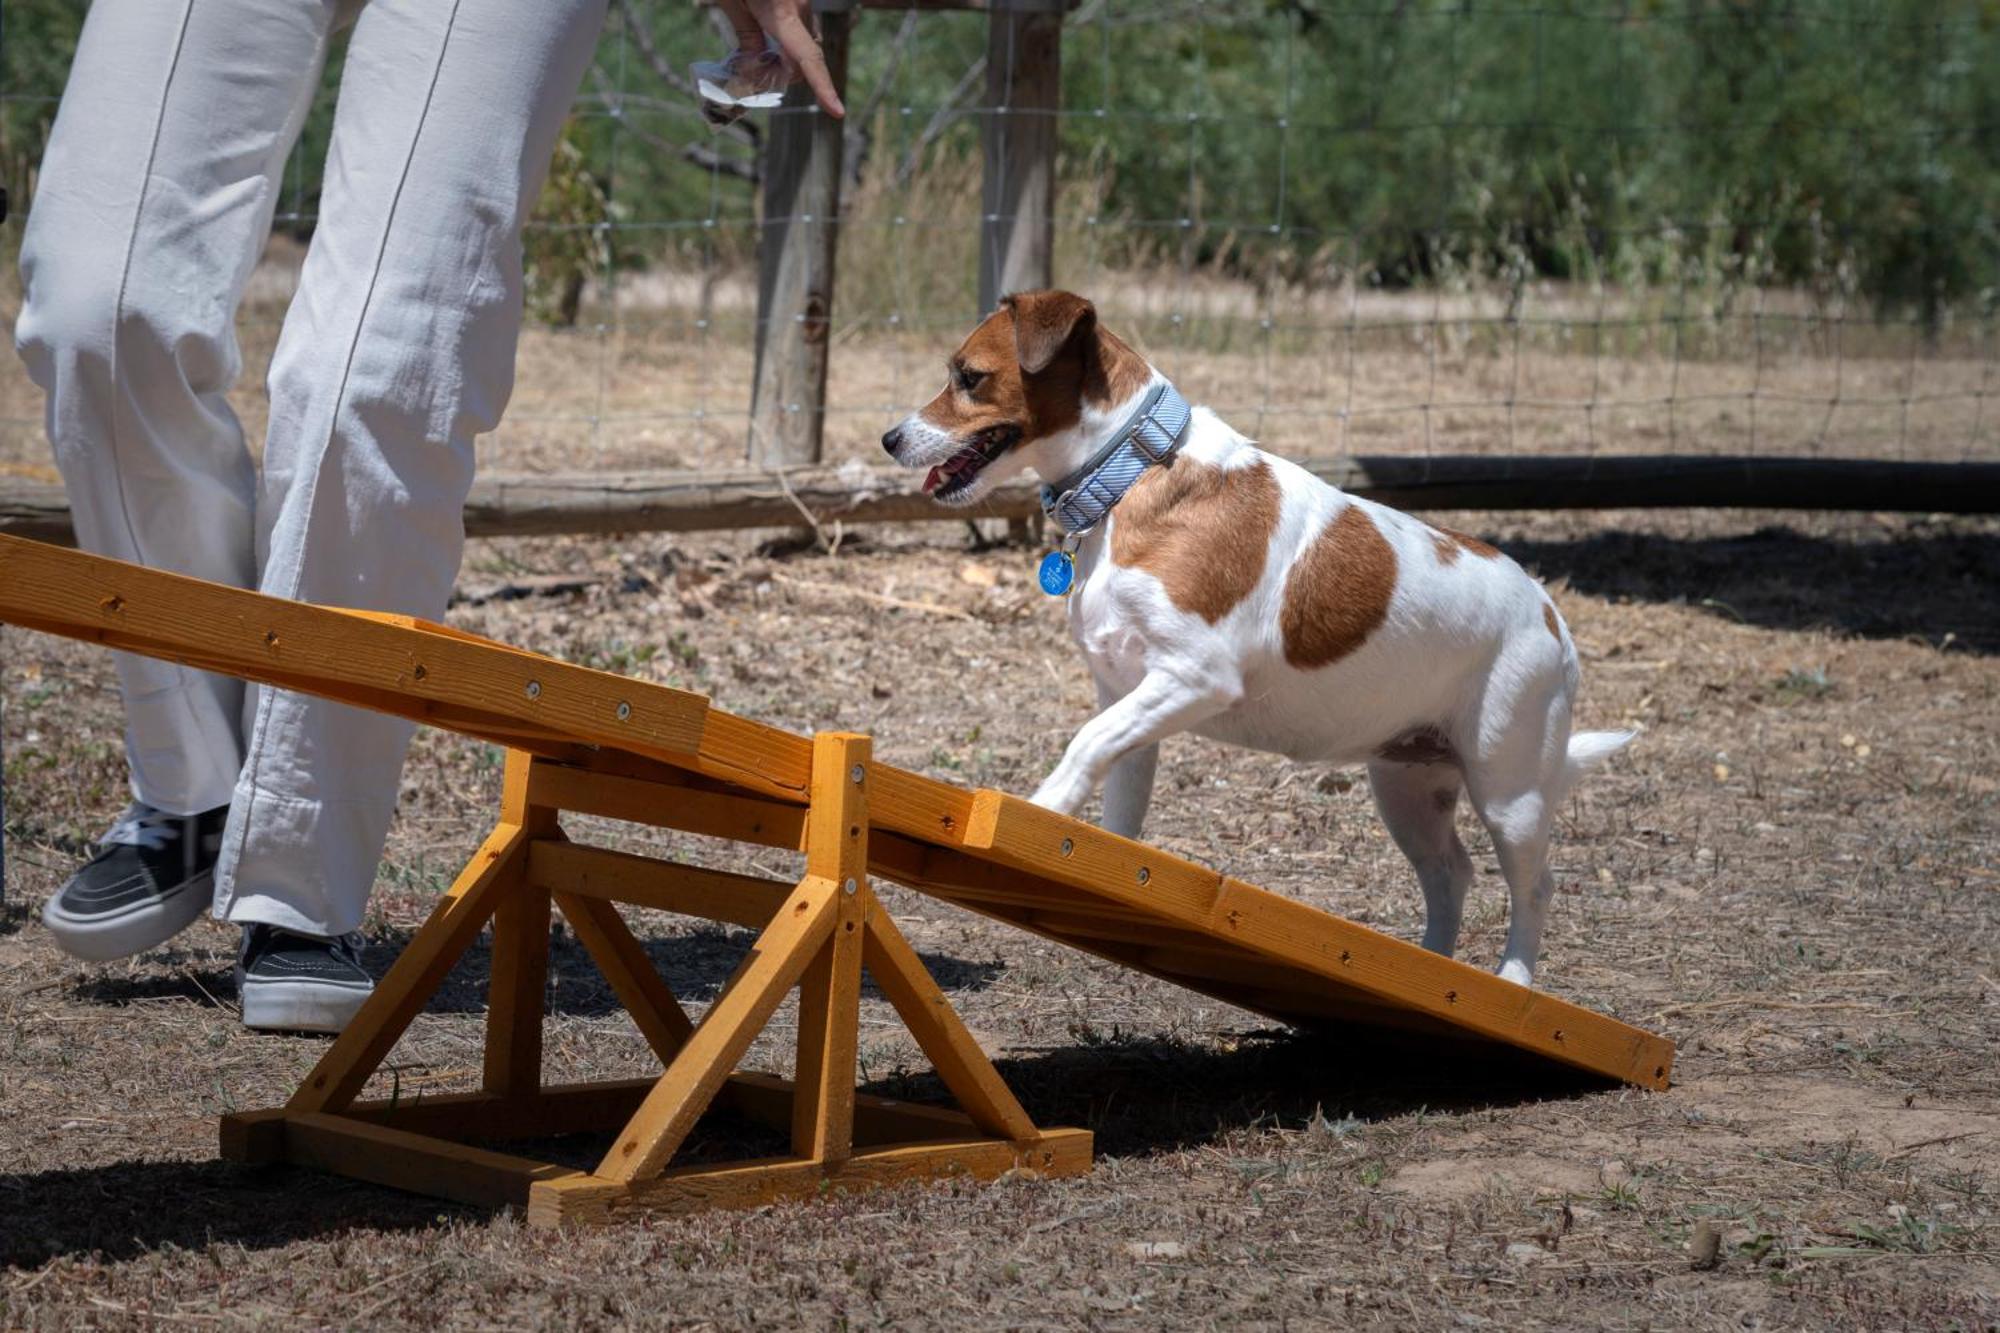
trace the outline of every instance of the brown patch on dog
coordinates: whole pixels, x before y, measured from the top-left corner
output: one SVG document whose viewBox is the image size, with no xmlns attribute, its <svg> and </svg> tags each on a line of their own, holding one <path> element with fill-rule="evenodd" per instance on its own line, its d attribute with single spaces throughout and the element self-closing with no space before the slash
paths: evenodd
<svg viewBox="0 0 2000 1333">
<path fill-rule="evenodd" d="M 1012 295 L 968 336 L 951 359 L 950 381 L 919 414 L 929 424 L 967 442 L 982 434 L 1012 430 L 1021 444 L 1074 427 L 1084 406 L 1120 403 L 1138 393 L 1152 375 L 1149 364 L 1121 340 L 1098 325 L 1094 306 L 1084 298 L 1062 291 L 1038 291 Z"/>
<path fill-rule="evenodd" d="M 1562 632 L 1557 612 L 1551 603 L 1545 601 L 1543 607 L 1543 617 L 1546 628 L 1559 646 L 1563 643 Z"/>
<path fill-rule="evenodd" d="M 1478 557 L 1489 559 L 1496 559 L 1502 554 L 1498 548 L 1477 538 L 1452 529 L 1439 527 L 1437 530 L 1458 546 Z"/>
<path fill-rule="evenodd" d="M 1376 756 L 1385 761 L 1415 765 L 1456 764 L 1457 756 L 1448 739 L 1434 727 L 1427 726 L 1403 734 L 1390 740 L 1377 749 Z"/>
<path fill-rule="evenodd" d="M 1432 534 L 1434 550 L 1440 564 L 1446 566 L 1454 564 L 1459 557 L 1460 548 L 1457 540 L 1441 531 L 1434 529 Z"/>
<path fill-rule="evenodd" d="M 1179 456 L 1166 465 L 1147 469 L 1113 511 L 1110 538 L 1111 559 L 1121 567 L 1146 570 L 1160 581 L 1175 606 L 1213 624 L 1248 597 L 1262 576 L 1271 539 L 1279 518 L 1281 495 L 1277 477 L 1267 462 L 1226 470 Z"/>
<path fill-rule="evenodd" d="M 1012 314 L 1016 357 L 1021 370 L 1028 375 L 1041 374 L 1060 355 L 1073 338 L 1095 327 L 1095 309 L 1089 301 L 1065 290 L 1025 293 L 1003 298 L 1003 307 Z"/>
<path fill-rule="evenodd" d="M 1357 650 L 1385 620 L 1398 575 L 1394 549 L 1360 506 L 1350 503 L 1325 527 L 1301 555 L 1288 576 L 1279 618 L 1288 662 L 1297 669 L 1312 669 L 1330 664 Z"/>
</svg>

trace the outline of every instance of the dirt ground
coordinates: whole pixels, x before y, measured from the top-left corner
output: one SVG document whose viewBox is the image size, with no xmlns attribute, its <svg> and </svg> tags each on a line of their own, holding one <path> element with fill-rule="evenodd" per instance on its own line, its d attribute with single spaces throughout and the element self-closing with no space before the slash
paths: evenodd
<svg viewBox="0 0 2000 1333">
<path fill-rule="evenodd" d="M 1996 1328 L 2000 1310 L 2000 522 L 1909 518 L 1609 513 L 1441 516 L 1500 543 L 1549 582 L 1585 656 L 1583 725 L 1642 724 L 1645 735 L 1573 800 L 1560 823 L 1558 906 L 1540 982 L 1559 994 L 1668 1033 L 1681 1044 L 1676 1087 L 1662 1094 L 1512 1082 L 1272 1030 L 1255 1017 L 892 887 L 884 897 L 1039 1121 L 1093 1128 L 1100 1160 L 1085 1180 L 923 1188 L 586 1232 L 532 1233 L 520 1221 L 297 1171 L 217 1164 L 215 1116 L 279 1100 L 324 1047 L 318 1040 L 246 1034 L 235 1020 L 229 934 L 204 922 L 171 947 L 127 964 L 85 967 L 56 953 L 35 913 L 122 797 L 118 706 L 102 653 L 11 629 L 3 637 L 8 901 L 0 941 L 0 1325 L 558 1326 Z M 849 533 L 836 551 L 782 551 L 747 536 L 475 544 L 452 623 L 575 659 L 709 692 L 722 706 L 793 728 L 867 729 L 884 759 L 957 781 L 1028 790 L 1091 706 L 1055 606 L 1032 588 L 1033 551 L 971 548 L 961 527 Z M 1350 777 L 1186 738 L 1168 743 L 1152 835 L 1172 850 L 1407 938 L 1420 924 L 1415 885 Z M 370 925 L 378 971 L 491 820 L 500 774 L 492 749 L 428 732 L 417 739 Z M 555 954 L 546 1074 L 552 1081 L 647 1072 L 646 1048 L 571 940 Z M 476 1080 L 484 961 L 473 957 L 393 1057 L 404 1093 Z M 650 915 L 636 923 L 665 974 L 695 1004 L 712 999 L 748 937 Z M 923 1061 L 878 996 L 864 999 L 863 1076 L 901 1096 L 927 1090 Z M 1506 918 L 1489 848 L 1467 827 L 1481 875 L 1468 920 L 1466 956 L 1493 965 Z M 595 839 L 692 851 L 692 841 L 576 820 Z M 1706 1220 L 1724 1236 L 1715 1268 L 1690 1266 L 1690 1234 Z M 784 1069 L 785 1014 L 748 1064 Z M 507 600 L 532 575 L 570 575 L 571 590 Z M 787 873 L 784 855 L 717 863 Z"/>
</svg>

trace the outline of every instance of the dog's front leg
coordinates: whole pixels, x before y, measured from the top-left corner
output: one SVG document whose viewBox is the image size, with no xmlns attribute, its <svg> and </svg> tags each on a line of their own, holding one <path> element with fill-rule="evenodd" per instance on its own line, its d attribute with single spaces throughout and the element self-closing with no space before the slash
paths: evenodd
<svg viewBox="0 0 2000 1333">
<path fill-rule="evenodd" d="M 1154 784 L 1159 752 L 1159 742 L 1137 746 L 1116 760 L 1111 766 L 1104 782 L 1102 827 L 1111 832 L 1135 840 L 1140 837 Z M 1122 696 L 1100 678 L 1096 681 L 1100 713 L 1114 705 Z"/>
<path fill-rule="evenodd" d="M 1035 804 L 1074 816 L 1120 760 L 1130 756 L 1140 761 L 1130 772 L 1133 779 L 1144 777 L 1143 790 L 1149 796 L 1154 756 L 1139 757 L 1135 751 L 1150 749 L 1167 736 L 1183 731 L 1227 709 L 1241 697 L 1241 685 L 1232 675 L 1189 679 L 1189 673 L 1157 669 L 1150 671 L 1133 691 L 1102 709 L 1074 737 L 1057 767 L 1031 798 Z M 1135 800 L 1138 787 L 1121 787 L 1118 810 L 1112 811 L 1108 793 L 1106 827 L 1121 831 L 1110 823 L 1113 817 L 1132 819 L 1134 826 L 1144 813 L 1144 800 Z"/>
</svg>

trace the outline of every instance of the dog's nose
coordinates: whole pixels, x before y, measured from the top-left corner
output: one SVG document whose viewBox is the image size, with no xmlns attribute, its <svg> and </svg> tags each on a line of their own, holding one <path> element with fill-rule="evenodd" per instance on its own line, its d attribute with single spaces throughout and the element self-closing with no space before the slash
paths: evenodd
<svg viewBox="0 0 2000 1333">
<path fill-rule="evenodd" d="M 888 430 L 881 438 L 882 447 L 892 456 L 896 458 L 903 432 L 901 424 Z"/>
</svg>

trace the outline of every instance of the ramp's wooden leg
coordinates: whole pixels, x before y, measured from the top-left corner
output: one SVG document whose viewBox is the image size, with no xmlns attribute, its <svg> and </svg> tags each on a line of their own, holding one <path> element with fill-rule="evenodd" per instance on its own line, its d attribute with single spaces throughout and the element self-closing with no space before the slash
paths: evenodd
<svg viewBox="0 0 2000 1333">
<path fill-rule="evenodd" d="M 505 1096 L 530 1096 L 539 1091 L 549 954 L 550 898 L 548 890 L 524 876 L 503 893 L 494 913 L 483 1087 L 490 1093 Z M 556 811 L 529 805 L 527 795 L 532 756 L 517 750 L 508 753 L 503 795 L 502 820 L 519 825 L 528 839 L 560 839 Z"/>
<path fill-rule="evenodd" d="M 588 951 L 663 1065 L 672 1064 L 694 1029 L 680 1003 L 646 956 L 643 948 L 612 903 L 559 892 L 553 896 L 578 939 Z"/>
<path fill-rule="evenodd" d="M 529 1097 L 539 1091 L 549 954 L 550 900 L 549 891 L 524 881 L 502 896 L 494 915 L 483 1086 L 490 1094 Z"/>
<path fill-rule="evenodd" d="M 841 886 L 822 878 L 809 875 L 786 900 L 671 1065 L 621 1134 L 595 1173 L 601 1179 L 625 1184 L 657 1174 L 666 1164 L 790 987 L 796 983 L 833 929 Z"/>
<path fill-rule="evenodd" d="M 289 1112 L 337 1111 L 347 1106 L 423 1007 L 510 889 L 522 884 L 530 839 L 522 825 L 504 822 L 495 828 L 365 1003 L 287 1104 Z"/>
<path fill-rule="evenodd" d="M 871 900 L 867 880 L 867 772 L 873 749 L 867 736 L 823 733 L 815 738 L 807 833 L 807 871 L 840 886 L 835 921 L 829 942 L 808 968 L 801 981 L 792 1135 L 795 1156 L 836 1164 L 851 1155 L 857 1057 L 863 923 Z"/>
<path fill-rule="evenodd" d="M 1034 1137 L 1039 1132 L 905 938 L 885 914 L 877 910 L 865 922 L 864 960 L 866 967 L 965 1112 L 986 1133 L 1016 1141 Z"/>
</svg>

